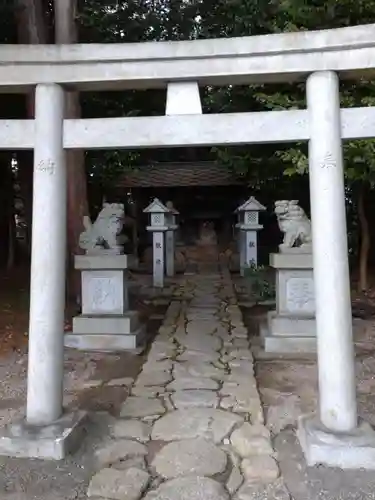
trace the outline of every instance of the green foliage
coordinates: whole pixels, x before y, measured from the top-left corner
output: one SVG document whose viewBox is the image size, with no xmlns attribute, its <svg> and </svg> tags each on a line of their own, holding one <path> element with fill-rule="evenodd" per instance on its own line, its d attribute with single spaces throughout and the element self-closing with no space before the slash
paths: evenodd
<svg viewBox="0 0 375 500">
<path fill-rule="evenodd" d="M 89 183 L 93 185 L 101 186 L 104 191 L 115 186 L 119 176 L 124 174 L 127 171 L 135 169 L 138 158 L 137 153 L 114 150 L 99 151 L 91 150 L 86 153 L 86 167 Z"/>
<path fill-rule="evenodd" d="M 195 37 L 199 7 L 204 2 L 196 1 L 174 0 L 133 0 L 129 1 L 119 0 L 108 0 L 104 2 L 100 0 L 78 0 L 78 18 L 80 25 L 80 40 L 87 42 L 95 42 L 99 43 L 108 42 L 136 42 L 162 40 L 175 40 L 190 39 Z"/>
<path fill-rule="evenodd" d="M 258 303 L 259 302 L 275 298 L 276 291 L 275 290 L 275 284 L 271 282 L 268 275 L 269 268 L 265 266 L 257 266 L 253 263 L 245 268 L 244 277 L 249 285 L 251 297 L 255 299 Z"/>
<path fill-rule="evenodd" d="M 234 0 L 227 2 L 217 2 L 211 13 L 211 23 L 210 36 L 237 36 L 262 33 L 272 33 L 335 28 L 375 22 L 375 0 L 272 0 L 268 2 L 243 2 Z M 306 174 L 308 167 L 306 143 L 299 143 L 288 147 L 281 145 L 268 145 L 266 149 L 255 146 L 236 148 L 216 148 L 214 152 L 222 163 L 243 178 L 254 188 L 260 185 L 283 175 L 289 176 Z M 206 95 L 205 103 L 209 109 L 218 112 L 229 112 L 249 110 L 255 111 L 305 109 L 305 85 L 300 83 L 291 85 L 263 85 L 243 87 L 231 87 L 223 89 L 211 89 Z M 347 179 L 351 182 L 362 180 L 374 184 L 374 140 L 366 141 L 349 141 L 344 146 L 344 151 Z M 375 83 L 362 80 L 354 83 L 345 82 L 341 84 L 341 105 L 345 107 L 366 106 L 375 105 Z M 220 19 L 220 24 L 212 23 L 212 15 Z"/>
<path fill-rule="evenodd" d="M 345 163 L 345 174 L 348 182 L 362 181 L 367 182 L 372 186 L 375 184 L 375 140 L 352 140 L 344 143 L 343 151 Z M 371 106 L 375 105 L 375 89 L 375 85 L 371 82 L 361 81 L 356 84 L 342 84 L 340 96 L 341 100 L 341 106 L 346 108 L 362 106 Z M 284 174 L 290 176 L 297 174 L 306 174 L 308 171 L 308 162 L 306 145 L 301 143 L 296 147 L 283 151 L 277 151 L 276 154 L 288 167 L 284 170 Z"/>
</svg>

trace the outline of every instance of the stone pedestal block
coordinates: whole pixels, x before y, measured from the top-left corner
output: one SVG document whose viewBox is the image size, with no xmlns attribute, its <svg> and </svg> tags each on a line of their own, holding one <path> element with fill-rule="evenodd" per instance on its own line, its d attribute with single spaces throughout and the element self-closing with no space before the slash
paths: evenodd
<svg viewBox="0 0 375 500">
<path fill-rule="evenodd" d="M 87 424 L 86 413 L 82 411 L 79 411 L 74 413 L 64 414 L 56 421 L 48 425 L 31 425 L 24 421 L 7 425 L 1 429 L 0 438 L 0 455 L 3 455 L 22 458 L 37 458 L 47 460 L 62 460 L 70 453 L 75 452 L 80 446 L 85 433 Z"/>
<path fill-rule="evenodd" d="M 76 256 L 75 267 L 81 271 L 82 277 L 82 315 L 73 318 L 73 332 L 65 335 L 65 346 L 82 350 L 96 350 L 105 351 L 132 350 L 142 348 L 145 337 L 145 328 L 140 325 L 137 311 L 129 311 L 128 288 L 127 277 L 128 259 L 126 255 L 107 255 L 96 255 Z"/>
<path fill-rule="evenodd" d="M 361 420 L 356 428 L 348 432 L 339 432 L 335 433 L 325 427 L 320 421 L 318 416 L 314 414 L 300 417 L 298 424 L 297 435 L 308 466 L 324 465 L 330 467 L 337 467 L 343 469 L 360 469 L 375 470 L 375 432 L 369 424 Z"/>
<path fill-rule="evenodd" d="M 75 263 L 75 268 L 81 270 L 82 300 L 82 314 L 95 316 L 104 314 L 107 315 L 120 315 L 125 313 L 129 309 L 127 278 L 128 259 L 126 255 L 89 255 L 85 256 L 76 256 Z"/>
<path fill-rule="evenodd" d="M 307 352 L 316 352 L 315 300 L 312 258 L 312 254 L 294 252 L 288 253 L 270 254 L 270 265 L 276 269 L 276 310 L 269 313 L 267 319 L 267 327 L 265 333 L 263 330 L 264 344 L 266 352 L 284 353 Z"/>
</svg>

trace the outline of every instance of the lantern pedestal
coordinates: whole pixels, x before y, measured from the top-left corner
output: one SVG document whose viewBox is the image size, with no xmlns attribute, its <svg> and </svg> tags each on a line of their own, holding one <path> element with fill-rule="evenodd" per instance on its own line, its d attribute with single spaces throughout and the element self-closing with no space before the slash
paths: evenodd
<svg viewBox="0 0 375 500">
<path fill-rule="evenodd" d="M 240 272 L 241 276 L 245 276 L 245 269 L 249 267 L 258 265 L 257 244 L 257 234 L 259 230 L 263 229 L 263 225 L 247 224 L 237 224 L 236 226 L 240 232 Z"/>
<path fill-rule="evenodd" d="M 146 226 L 148 231 L 152 232 L 153 238 L 153 286 L 157 288 L 164 288 L 164 275 L 165 265 L 164 258 L 165 254 L 164 243 L 164 234 L 169 230 L 167 226 L 157 228 L 152 226 Z"/>
</svg>

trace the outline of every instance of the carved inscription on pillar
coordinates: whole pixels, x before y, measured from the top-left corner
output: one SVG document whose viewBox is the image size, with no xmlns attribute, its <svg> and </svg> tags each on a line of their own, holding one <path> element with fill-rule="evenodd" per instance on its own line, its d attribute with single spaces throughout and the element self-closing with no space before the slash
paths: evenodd
<svg viewBox="0 0 375 500">
<path fill-rule="evenodd" d="M 47 173 L 49 175 L 53 175 L 55 171 L 55 162 L 49 159 L 47 160 L 42 160 L 38 162 L 36 166 L 36 170 L 39 172 Z"/>
<path fill-rule="evenodd" d="M 333 157 L 332 153 L 328 152 L 327 152 L 324 157 L 322 162 L 320 163 L 320 167 L 328 169 L 337 167 L 337 160 Z"/>
<path fill-rule="evenodd" d="M 315 314 L 315 302 L 314 283 L 312 278 L 302 277 L 294 277 L 288 279 L 286 285 L 286 302 L 287 308 L 290 312 L 304 314 Z"/>
</svg>

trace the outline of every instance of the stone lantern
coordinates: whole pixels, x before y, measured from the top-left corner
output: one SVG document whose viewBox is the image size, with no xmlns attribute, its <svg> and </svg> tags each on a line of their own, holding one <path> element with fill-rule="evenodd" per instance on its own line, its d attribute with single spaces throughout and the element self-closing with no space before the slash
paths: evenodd
<svg viewBox="0 0 375 500">
<path fill-rule="evenodd" d="M 168 229 L 165 236 L 166 256 L 166 276 L 170 277 L 174 276 L 175 272 L 175 232 L 178 228 L 178 225 L 176 223 L 176 218 L 179 213 L 174 207 L 172 201 L 167 201 L 166 206 L 169 211 L 166 217 Z"/>
<path fill-rule="evenodd" d="M 236 226 L 239 230 L 240 272 L 243 277 L 247 266 L 253 265 L 257 266 L 258 261 L 257 248 L 257 232 L 263 228 L 263 226 L 259 224 L 259 212 L 267 209 L 262 205 L 252 196 L 247 201 L 238 207 L 236 211 L 238 215 L 238 222 Z"/>
<path fill-rule="evenodd" d="M 170 210 L 157 198 L 154 199 L 142 212 L 150 214 L 150 225 L 145 228 L 153 234 L 153 286 L 161 288 L 164 286 L 164 233 L 169 230 L 168 221 L 168 215 L 170 215 Z"/>
</svg>

